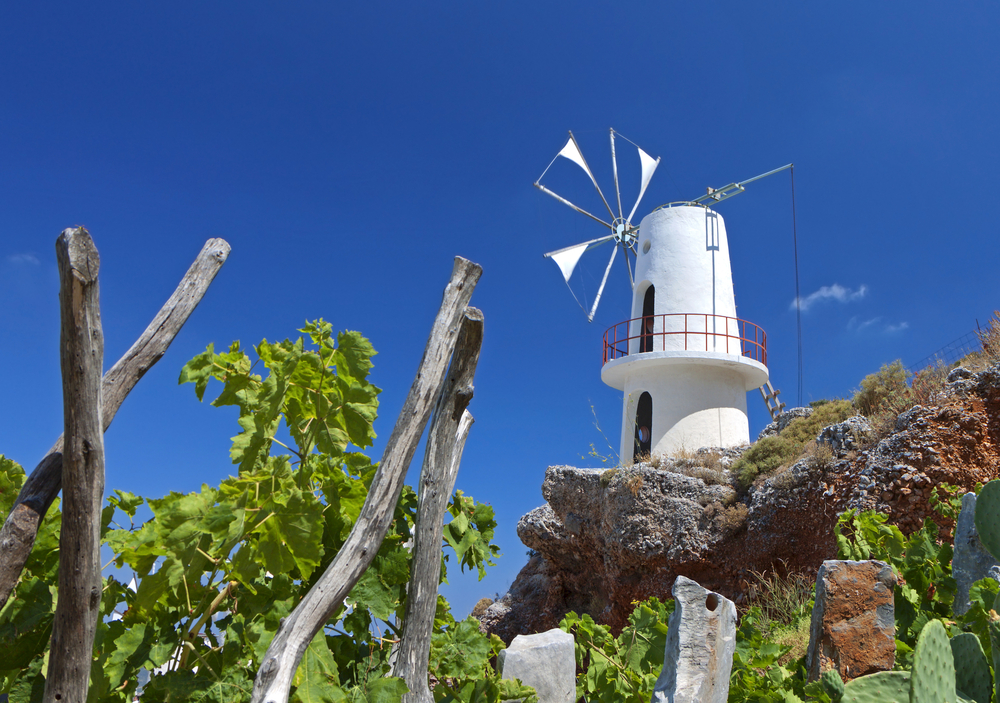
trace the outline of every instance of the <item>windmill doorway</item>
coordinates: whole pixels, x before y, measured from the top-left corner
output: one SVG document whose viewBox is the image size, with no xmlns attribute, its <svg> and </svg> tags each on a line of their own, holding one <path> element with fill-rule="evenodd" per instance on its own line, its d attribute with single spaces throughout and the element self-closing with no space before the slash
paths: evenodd
<svg viewBox="0 0 1000 703">
<path fill-rule="evenodd" d="M 633 460 L 637 459 L 641 456 L 648 456 L 651 452 L 652 397 L 648 392 L 643 392 L 639 398 L 636 409 Z"/>
<path fill-rule="evenodd" d="M 655 292 L 652 283 L 647 289 L 644 295 L 642 318 L 640 337 L 640 353 L 645 352 L 649 352 L 653 350 L 654 305 Z"/>
</svg>

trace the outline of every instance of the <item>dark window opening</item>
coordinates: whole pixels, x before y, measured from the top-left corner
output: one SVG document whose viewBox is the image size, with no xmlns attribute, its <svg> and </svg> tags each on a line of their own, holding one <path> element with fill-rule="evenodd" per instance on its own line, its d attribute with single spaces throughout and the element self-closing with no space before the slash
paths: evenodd
<svg viewBox="0 0 1000 703">
<path fill-rule="evenodd" d="M 641 327 L 640 348 L 639 353 L 653 351 L 654 306 L 654 286 L 650 285 L 646 291 L 644 297 Z"/>
<path fill-rule="evenodd" d="M 648 456 L 651 452 L 652 396 L 647 392 L 643 392 L 640 396 L 637 405 L 635 421 L 634 451 L 632 459 L 636 459 L 642 456 Z"/>
</svg>

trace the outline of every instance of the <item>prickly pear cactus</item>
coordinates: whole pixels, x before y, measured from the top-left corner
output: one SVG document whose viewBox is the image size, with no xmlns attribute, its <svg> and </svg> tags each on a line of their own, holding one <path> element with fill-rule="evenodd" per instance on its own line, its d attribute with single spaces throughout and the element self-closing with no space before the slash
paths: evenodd
<svg viewBox="0 0 1000 703">
<path fill-rule="evenodd" d="M 820 678 L 820 682 L 824 690 L 834 702 L 840 701 L 844 693 L 845 685 L 836 669 L 824 671 Z"/>
<path fill-rule="evenodd" d="M 1000 560 L 1000 480 L 993 480 L 986 484 L 982 489 L 976 501 L 975 517 L 974 519 L 977 532 L 984 547 L 995 559 Z"/>
<path fill-rule="evenodd" d="M 998 594 L 990 613 L 989 632 L 990 636 L 994 673 L 1000 672 L 1000 618 L 997 614 L 1000 603 L 1000 594 Z M 1000 702 L 1000 676 L 997 676 L 995 681 L 996 691 L 996 699 Z"/>
<path fill-rule="evenodd" d="M 911 677 L 910 703 L 957 703 L 955 671 L 954 661 L 948 636 L 942 623 L 937 620 L 931 620 L 922 630 L 918 638 L 914 655 Z"/>
<path fill-rule="evenodd" d="M 910 703 L 911 676 L 910 672 L 901 671 L 899 672 L 880 672 L 855 679 L 844 684 L 844 693 L 841 699 L 842 703 Z"/>
<path fill-rule="evenodd" d="M 950 641 L 955 669 L 956 683 L 956 688 L 976 703 L 990 703 L 993 689 L 993 682 L 988 661 L 978 637 L 971 633 L 963 633 L 953 637 Z"/>
</svg>

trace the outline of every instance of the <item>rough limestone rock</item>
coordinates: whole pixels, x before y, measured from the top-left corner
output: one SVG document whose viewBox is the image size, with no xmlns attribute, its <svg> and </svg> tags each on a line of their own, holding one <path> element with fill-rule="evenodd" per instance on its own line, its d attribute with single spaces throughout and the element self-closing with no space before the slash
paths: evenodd
<svg viewBox="0 0 1000 703">
<path fill-rule="evenodd" d="M 953 606 L 954 614 L 961 615 L 968 611 L 970 605 L 969 596 L 970 588 L 974 582 L 984 578 L 992 578 L 1000 582 L 1000 564 L 984 548 L 979 538 L 974 519 L 977 495 L 971 492 L 963 495 L 961 511 L 955 528 L 954 539 L 954 552 L 952 564 L 952 574 L 957 583 L 957 591 Z"/>
<path fill-rule="evenodd" d="M 880 561 L 851 561 L 827 560 L 819 569 L 806 663 L 810 680 L 817 680 L 824 671 L 835 669 L 845 681 L 876 672 L 892 670 L 895 659 L 894 588 L 895 580 L 891 567 Z"/>
<path fill-rule="evenodd" d="M 734 654 L 737 616 L 735 604 L 719 594 L 706 589 L 691 580 L 679 575 L 672 589 L 676 607 L 670 617 L 665 652 L 664 667 L 656 683 L 652 699 L 652 703 L 726 703 L 728 696 L 729 682 Z"/>
<path fill-rule="evenodd" d="M 814 411 L 812 407 L 797 407 L 786 410 L 779 414 L 775 421 L 769 424 L 762 430 L 758 436 L 758 440 L 765 437 L 771 436 L 775 436 L 784 429 L 794 420 L 800 417 L 809 417 Z"/>
<path fill-rule="evenodd" d="M 554 467 L 547 472 L 542 492 L 546 503 L 523 518 L 517 532 L 533 554 L 508 591 L 481 616 L 481 627 L 508 642 L 515 636 L 555 628 L 568 610 L 587 614 L 616 633 L 626 625 L 635 601 L 650 597 L 668 598 L 675 578 L 682 574 L 744 606 L 755 583 L 755 573 L 792 572 L 814 575 L 822 562 L 837 556 L 833 527 L 844 509 L 878 510 L 907 535 L 921 527 L 925 518 L 940 521 L 942 539 L 951 540 L 951 528 L 930 506 L 932 489 L 943 484 L 957 485 L 964 492 L 1000 476 L 1000 364 L 984 371 L 956 375 L 935 398 L 904 413 L 900 428 L 873 442 L 829 459 L 809 457 L 756 482 L 738 496 L 731 486 L 731 464 L 744 449 L 702 451 L 625 469 L 595 470 Z"/>
<path fill-rule="evenodd" d="M 872 432 L 872 427 L 868 420 L 862 416 L 858 415 L 849 418 L 843 422 L 824 428 L 816 438 L 818 443 L 828 444 L 835 455 L 841 457 L 851 450 L 855 451 L 861 448 Z"/>
<path fill-rule="evenodd" d="M 508 648 L 499 653 L 499 664 L 501 677 L 507 679 L 518 679 L 524 684 L 534 687 L 540 703 L 574 703 L 576 696 L 575 680 L 576 668 L 573 635 L 556 628 L 539 634 L 516 636 Z"/>
</svg>

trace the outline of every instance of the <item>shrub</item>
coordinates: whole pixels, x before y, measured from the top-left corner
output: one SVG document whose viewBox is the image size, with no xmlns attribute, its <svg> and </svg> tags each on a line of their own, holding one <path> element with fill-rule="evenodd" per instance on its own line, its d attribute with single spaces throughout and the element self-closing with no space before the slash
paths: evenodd
<svg viewBox="0 0 1000 703">
<path fill-rule="evenodd" d="M 853 407 L 850 401 L 843 399 L 822 401 L 819 405 L 813 405 L 814 411 L 810 416 L 796 418 L 782 431 L 781 436 L 802 446 L 815 439 L 823 428 L 842 422 L 853 414 Z"/>
<path fill-rule="evenodd" d="M 936 365 L 929 366 L 913 375 L 908 384 L 909 373 L 904 369 L 899 359 L 890 364 L 882 366 L 878 372 L 866 376 L 861 382 L 861 389 L 854 395 L 854 406 L 870 420 L 875 432 L 876 438 L 885 436 L 893 430 L 898 415 L 918 404 L 932 403 L 934 395 L 943 389 L 947 379 L 948 369 L 940 360 Z"/>
<path fill-rule="evenodd" d="M 809 468 L 815 471 L 822 471 L 830 468 L 834 458 L 832 448 L 827 443 L 819 443 L 814 440 L 807 446 L 805 454 L 809 464 Z"/>
<path fill-rule="evenodd" d="M 861 389 L 856 392 L 853 399 L 854 405 L 860 413 L 873 419 L 884 405 L 891 404 L 900 397 L 906 395 L 909 389 L 907 383 L 907 372 L 899 359 L 888 364 L 883 364 L 878 372 L 867 375 L 861 382 Z"/>
<path fill-rule="evenodd" d="M 737 477 L 737 487 L 742 491 L 746 491 L 758 476 L 770 474 L 786 463 L 794 459 L 799 453 L 800 445 L 782 436 L 781 435 L 761 439 L 749 448 L 732 467 Z"/>
</svg>

